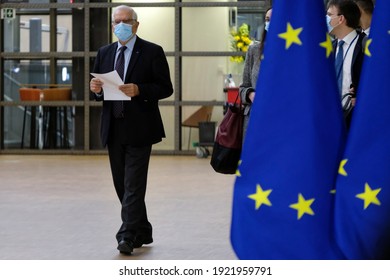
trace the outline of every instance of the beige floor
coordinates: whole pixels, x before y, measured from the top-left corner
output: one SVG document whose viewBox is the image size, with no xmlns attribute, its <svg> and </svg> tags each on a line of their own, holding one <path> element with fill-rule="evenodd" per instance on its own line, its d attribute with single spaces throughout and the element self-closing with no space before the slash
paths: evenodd
<svg viewBox="0 0 390 280">
<path fill-rule="evenodd" d="M 152 156 L 150 167 L 147 195 L 147 202 L 149 218 L 154 227 L 154 243 L 134 251 L 132 256 L 121 256 L 116 249 L 115 234 L 120 224 L 120 206 L 112 185 L 107 156 L 11 155 L 0 155 L 0 260 L 28 260 L 32 259 L 47 260 L 51 259 L 98 260 L 124 259 L 155 260 L 215 260 L 236 259 L 229 242 L 232 191 L 234 182 L 234 176 L 215 173 L 209 164 L 209 159 L 199 159 L 194 156 Z"/>
</svg>

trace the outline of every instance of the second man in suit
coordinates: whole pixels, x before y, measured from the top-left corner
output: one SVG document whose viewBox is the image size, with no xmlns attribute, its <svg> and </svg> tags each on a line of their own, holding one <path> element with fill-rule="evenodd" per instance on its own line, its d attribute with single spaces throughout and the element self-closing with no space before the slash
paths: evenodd
<svg viewBox="0 0 390 280">
<path fill-rule="evenodd" d="M 364 56 L 364 50 L 365 34 L 356 32 L 360 24 L 360 11 L 356 3 L 350 0 L 331 0 L 328 2 L 327 17 L 327 21 L 329 32 L 336 37 L 333 45 L 335 52 L 335 60 L 336 76 L 339 88 L 340 97 L 342 98 L 346 94 L 352 93 L 353 98 L 351 103 L 353 107 L 355 103 L 355 98 L 360 79 L 360 75 Z M 348 129 L 350 124 L 352 113 L 349 113 L 346 117 L 346 124 Z"/>
</svg>

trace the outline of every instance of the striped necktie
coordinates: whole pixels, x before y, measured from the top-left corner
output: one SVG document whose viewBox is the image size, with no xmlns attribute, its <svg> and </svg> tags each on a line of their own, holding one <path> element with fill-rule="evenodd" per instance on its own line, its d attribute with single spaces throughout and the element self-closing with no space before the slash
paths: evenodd
<svg viewBox="0 0 390 280">
<path fill-rule="evenodd" d="M 120 51 L 116 62 L 115 69 L 118 73 L 122 80 L 124 80 L 124 74 L 125 58 L 124 53 L 127 47 L 126 46 L 122 46 L 119 51 Z M 122 118 L 124 117 L 123 112 L 123 101 L 114 101 L 113 104 L 113 114 L 115 118 Z"/>
</svg>

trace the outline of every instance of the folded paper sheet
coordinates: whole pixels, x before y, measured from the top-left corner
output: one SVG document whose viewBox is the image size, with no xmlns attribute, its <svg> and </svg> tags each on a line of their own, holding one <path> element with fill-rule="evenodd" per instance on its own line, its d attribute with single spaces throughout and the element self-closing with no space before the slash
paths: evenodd
<svg viewBox="0 0 390 280">
<path fill-rule="evenodd" d="M 122 80 L 119 76 L 116 70 L 114 70 L 114 71 L 102 74 L 94 73 L 90 74 L 96 78 L 97 78 L 103 82 L 104 100 L 131 100 L 131 97 L 128 96 L 118 89 L 119 86 L 124 84 Z"/>
</svg>

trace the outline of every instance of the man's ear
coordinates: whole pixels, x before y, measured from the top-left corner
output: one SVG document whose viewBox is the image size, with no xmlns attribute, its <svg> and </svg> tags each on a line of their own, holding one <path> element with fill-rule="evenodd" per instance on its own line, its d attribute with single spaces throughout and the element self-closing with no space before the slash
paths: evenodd
<svg viewBox="0 0 390 280">
<path fill-rule="evenodd" d="M 339 23 L 347 22 L 346 21 L 346 19 L 344 15 L 340 15 L 339 18 Z"/>
<path fill-rule="evenodd" d="M 139 26 L 139 22 L 137 20 L 135 24 L 133 24 L 133 30 L 135 30 L 135 32 L 136 32 Z"/>
</svg>

